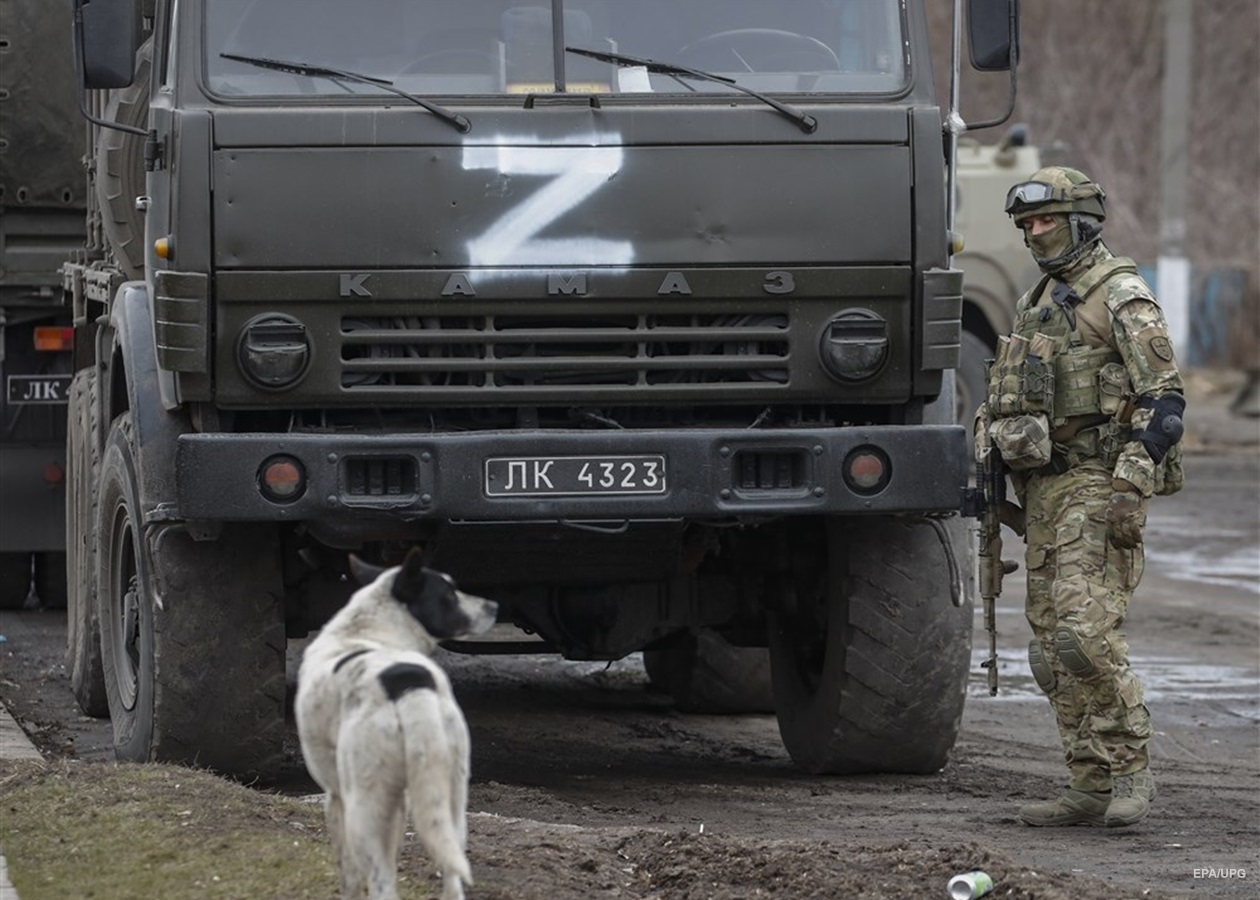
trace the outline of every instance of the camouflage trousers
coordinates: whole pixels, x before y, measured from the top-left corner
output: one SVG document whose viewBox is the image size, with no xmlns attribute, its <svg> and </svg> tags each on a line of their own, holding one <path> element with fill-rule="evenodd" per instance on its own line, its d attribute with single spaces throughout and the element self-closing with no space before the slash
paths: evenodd
<svg viewBox="0 0 1260 900">
<path fill-rule="evenodd" d="M 1073 789 L 1085 791 L 1110 791 L 1113 777 L 1139 771 L 1148 765 L 1147 744 L 1152 732 L 1141 683 L 1129 663 L 1127 642 L 1119 630 L 1144 566 L 1143 547 L 1123 551 L 1112 546 L 1106 539 L 1105 509 L 1112 492 L 1111 470 L 1092 460 L 1061 475 L 1031 475 L 1025 484 L 1027 593 L 1026 615 L 1035 638 L 1030 647 L 1030 662 L 1039 686 L 1047 693 L 1056 717 Z"/>
</svg>

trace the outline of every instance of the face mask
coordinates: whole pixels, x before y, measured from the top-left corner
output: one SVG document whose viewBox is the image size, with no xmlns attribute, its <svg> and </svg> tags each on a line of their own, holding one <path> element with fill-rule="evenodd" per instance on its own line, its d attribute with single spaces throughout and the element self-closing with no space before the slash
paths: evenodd
<svg viewBox="0 0 1260 900">
<path fill-rule="evenodd" d="M 1025 232 L 1025 242 L 1038 265 L 1044 271 L 1051 274 L 1061 268 L 1060 257 L 1064 257 L 1072 248 L 1072 239 L 1070 225 L 1064 220 L 1050 230 L 1036 235 Z"/>
</svg>

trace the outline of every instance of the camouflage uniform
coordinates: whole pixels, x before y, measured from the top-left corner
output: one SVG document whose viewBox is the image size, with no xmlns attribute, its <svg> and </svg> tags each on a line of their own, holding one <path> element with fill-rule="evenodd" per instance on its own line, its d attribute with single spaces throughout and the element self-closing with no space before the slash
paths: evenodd
<svg viewBox="0 0 1260 900">
<path fill-rule="evenodd" d="M 1013 335 L 1002 340 L 990 374 L 989 397 L 982 411 L 989 434 L 1012 470 L 1012 482 L 1026 512 L 1027 618 L 1035 635 L 1029 650 L 1030 666 L 1055 713 L 1070 776 L 1069 795 L 1084 806 L 1058 801 L 1023 819 L 1030 824 L 1130 824 L 1143 816 L 1154 791 L 1148 768 L 1147 744 L 1152 731 L 1140 681 L 1128 662 L 1128 646 L 1120 630 L 1145 563 L 1139 535 L 1150 496 L 1180 489 L 1180 447 L 1156 448 L 1157 463 L 1140 438 L 1159 408 L 1157 398 L 1184 393 L 1162 312 L 1130 260 L 1115 258 L 1096 236 L 1068 265 L 1042 281 L 1018 301 Z M 1137 772 L 1148 789 L 1139 812 L 1108 813 L 1110 792 L 1120 778 L 1128 791 Z M 1118 546 L 1108 521 L 1108 508 L 1118 494 L 1129 507 L 1134 537 L 1128 546 Z"/>
</svg>

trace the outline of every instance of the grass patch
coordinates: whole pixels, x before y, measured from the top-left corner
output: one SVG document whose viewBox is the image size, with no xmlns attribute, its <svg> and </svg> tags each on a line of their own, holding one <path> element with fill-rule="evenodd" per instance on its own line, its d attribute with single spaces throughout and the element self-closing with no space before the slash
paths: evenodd
<svg viewBox="0 0 1260 900">
<path fill-rule="evenodd" d="M 0 837 L 11 880 L 23 900 L 132 900 L 136 897 L 278 899 L 338 898 L 338 878 L 324 827 L 322 804 L 255 791 L 207 772 L 174 766 L 92 763 L 61 761 L 48 763 L 0 761 Z M 429 887 L 410 878 L 399 883 L 406 896 L 431 897 Z"/>
</svg>

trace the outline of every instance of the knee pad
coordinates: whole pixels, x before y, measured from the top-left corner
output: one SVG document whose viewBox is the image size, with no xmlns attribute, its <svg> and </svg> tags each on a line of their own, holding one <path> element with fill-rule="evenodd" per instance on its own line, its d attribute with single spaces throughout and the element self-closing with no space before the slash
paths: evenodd
<svg viewBox="0 0 1260 900">
<path fill-rule="evenodd" d="M 1053 690 L 1057 680 L 1052 668 L 1047 659 L 1041 641 L 1034 640 L 1029 643 L 1028 654 L 1029 666 L 1037 684 L 1042 691 L 1049 695 Z"/>
<path fill-rule="evenodd" d="M 1060 662 L 1067 671 L 1078 678 L 1086 678 L 1095 674 L 1099 671 L 1096 663 L 1083 644 L 1079 636 L 1072 628 L 1060 627 L 1053 634 L 1054 643 Z"/>
</svg>

